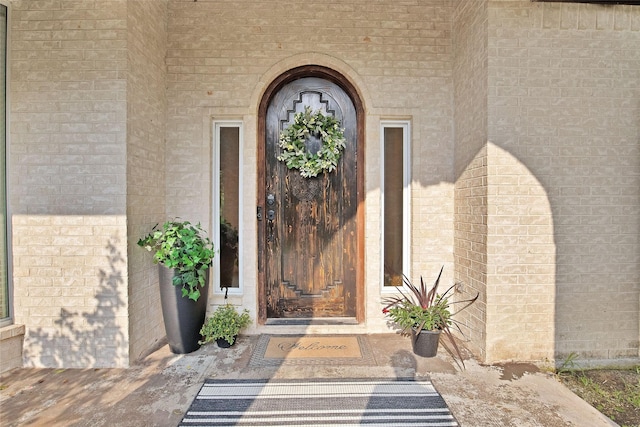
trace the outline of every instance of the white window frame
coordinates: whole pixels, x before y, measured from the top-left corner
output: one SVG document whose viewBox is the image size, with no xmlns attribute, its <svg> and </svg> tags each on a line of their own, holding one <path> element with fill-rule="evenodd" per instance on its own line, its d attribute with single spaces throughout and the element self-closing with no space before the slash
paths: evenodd
<svg viewBox="0 0 640 427">
<path fill-rule="evenodd" d="M 214 120 L 212 125 L 213 139 L 212 191 L 212 240 L 214 244 L 214 250 L 218 251 L 220 247 L 220 175 L 220 130 L 223 128 L 238 128 L 239 145 L 238 168 L 239 177 L 238 192 L 239 199 L 238 214 L 238 276 L 239 287 L 235 288 L 228 288 L 228 295 L 242 295 L 244 290 L 243 283 L 243 237 L 244 233 L 243 220 L 243 207 L 241 202 L 243 198 L 244 179 L 242 155 L 244 146 L 243 120 Z M 220 288 L 220 257 L 217 253 L 213 260 L 213 275 L 212 277 L 214 294 L 221 295 L 225 295 L 225 290 Z"/>
<path fill-rule="evenodd" d="M 384 269 L 385 221 L 384 214 L 385 190 L 384 186 L 385 170 L 384 166 L 385 152 L 385 128 L 401 128 L 403 140 L 403 216 L 402 245 L 403 254 L 402 267 L 402 272 L 405 276 L 410 277 L 411 255 L 410 249 L 411 247 L 411 145 L 410 141 L 411 135 L 411 125 L 410 120 L 381 120 L 380 125 L 380 192 L 381 196 L 380 213 L 381 222 L 380 279 L 380 285 L 382 293 L 397 293 L 396 287 L 390 286 L 384 286 Z"/>
<path fill-rule="evenodd" d="M 10 217 L 11 219 L 11 206 L 9 205 L 10 171 L 9 161 L 10 157 L 10 107 L 11 103 L 10 94 L 10 84 L 11 80 L 10 71 L 11 23 L 11 5 L 9 0 L 0 0 L 0 4 L 6 6 L 7 10 L 7 28 L 6 41 L 5 76 L 6 80 L 5 85 L 5 118 L 6 122 L 5 129 L 5 193 L 6 213 L 5 223 L 6 240 L 6 254 L 7 294 L 8 314 L 7 318 L 0 319 L 0 327 L 7 326 L 14 323 L 14 312 L 13 297 L 14 293 L 13 284 L 13 267 L 11 240 L 12 232 Z"/>
</svg>

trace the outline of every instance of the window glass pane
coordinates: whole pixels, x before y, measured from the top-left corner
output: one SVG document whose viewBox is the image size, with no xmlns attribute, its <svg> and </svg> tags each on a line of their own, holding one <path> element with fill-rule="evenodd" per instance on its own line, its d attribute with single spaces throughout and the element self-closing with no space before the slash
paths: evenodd
<svg viewBox="0 0 640 427">
<path fill-rule="evenodd" d="M 220 287 L 239 287 L 238 258 L 239 192 L 239 127 L 221 127 L 219 139 L 220 147 L 220 186 L 219 191 L 220 199 Z"/>
<path fill-rule="evenodd" d="M 6 79 L 7 27 L 7 7 L 0 4 L 0 218 L 0 319 L 9 317 L 9 305 L 7 255 L 7 236 L 6 194 Z"/>
<path fill-rule="evenodd" d="M 403 160 L 404 156 L 403 149 L 403 128 L 384 127 L 384 190 L 384 269 L 384 286 L 401 286 L 403 269 Z"/>
</svg>

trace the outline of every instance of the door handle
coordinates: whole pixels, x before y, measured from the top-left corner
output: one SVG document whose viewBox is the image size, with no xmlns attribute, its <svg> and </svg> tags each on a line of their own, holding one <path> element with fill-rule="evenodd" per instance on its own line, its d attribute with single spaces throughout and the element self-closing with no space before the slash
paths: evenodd
<svg viewBox="0 0 640 427">
<path fill-rule="evenodd" d="M 274 226 L 275 212 L 272 208 L 267 211 L 267 218 L 268 222 L 267 229 L 267 241 L 271 243 L 274 239 Z"/>
<path fill-rule="evenodd" d="M 266 195 L 266 203 L 268 209 L 266 213 L 266 218 L 268 222 L 267 227 L 267 241 L 271 243 L 274 239 L 274 229 L 275 211 L 273 208 L 275 204 L 275 196 L 272 192 Z"/>
</svg>

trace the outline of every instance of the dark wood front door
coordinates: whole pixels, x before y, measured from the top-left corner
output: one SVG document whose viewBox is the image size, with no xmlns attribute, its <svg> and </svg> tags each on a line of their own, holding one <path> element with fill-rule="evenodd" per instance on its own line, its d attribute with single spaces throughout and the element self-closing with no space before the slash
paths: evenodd
<svg viewBox="0 0 640 427">
<path fill-rule="evenodd" d="M 267 319 L 357 318 L 357 267 L 359 255 L 357 214 L 358 206 L 358 118 L 354 104 L 347 93 L 334 82 L 320 77 L 302 77 L 284 84 L 274 93 L 267 105 L 264 120 L 264 173 L 258 175 L 262 177 L 259 206 L 263 213 L 260 222 L 259 267 L 264 278 L 264 311 Z M 314 178 L 303 178 L 296 169 L 289 170 L 277 157 L 281 151 L 278 145 L 280 133 L 291 124 L 296 113 L 304 111 L 307 105 L 314 111 L 321 110 L 323 114 L 333 116 L 340 121 L 346 141 L 346 147 L 335 171 L 322 174 Z M 307 149 L 316 149 L 320 141 L 307 140 Z"/>
</svg>

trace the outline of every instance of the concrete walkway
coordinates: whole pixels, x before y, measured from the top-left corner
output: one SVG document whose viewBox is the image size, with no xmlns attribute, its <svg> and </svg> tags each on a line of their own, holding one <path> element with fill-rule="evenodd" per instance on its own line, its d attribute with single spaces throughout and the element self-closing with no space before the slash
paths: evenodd
<svg viewBox="0 0 640 427">
<path fill-rule="evenodd" d="M 0 426 L 176 426 L 206 378 L 349 378 L 370 377 L 385 378 L 429 376 L 462 426 L 516 426 L 520 427 L 547 426 L 608 427 L 616 425 L 568 390 L 549 373 L 537 372 L 535 366 L 514 364 L 501 367 L 483 367 L 473 360 L 466 360 L 466 371 L 458 371 L 446 353 L 427 359 L 416 356 L 411 352 L 409 339 L 396 335 L 366 335 L 376 361 L 369 366 L 283 366 L 253 367 L 248 364 L 259 337 L 242 337 L 231 349 L 219 349 L 214 343 L 188 355 L 174 355 L 164 346 L 130 369 L 97 369 L 75 370 L 47 369 L 18 369 L 0 376 Z"/>
</svg>

